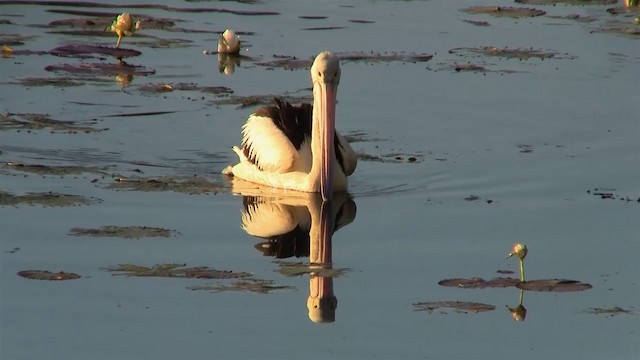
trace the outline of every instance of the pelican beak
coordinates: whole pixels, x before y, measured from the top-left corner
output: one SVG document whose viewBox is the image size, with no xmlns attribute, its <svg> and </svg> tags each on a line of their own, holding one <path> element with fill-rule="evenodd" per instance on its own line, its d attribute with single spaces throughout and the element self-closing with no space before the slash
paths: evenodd
<svg viewBox="0 0 640 360">
<path fill-rule="evenodd" d="M 333 82 L 319 82 L 317 87 L 320 92 L 319 96 L 320 102 L 320 107 L 319 112 L 322 153 L 320 181 L 321 185 L 321 192 L 322 198 L 325 202 L 331 198 L 333 189 L 334 156 L 335 120 L 336 96 L 337 84 Z"/>
</svg>

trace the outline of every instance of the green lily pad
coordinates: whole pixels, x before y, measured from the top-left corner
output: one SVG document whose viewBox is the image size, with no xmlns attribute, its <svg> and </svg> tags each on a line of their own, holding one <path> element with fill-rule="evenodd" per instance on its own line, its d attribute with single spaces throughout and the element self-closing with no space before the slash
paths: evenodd
<svg viewBox="0 0 640 360">
<path fill-rule="evenodd" d="M 309 275 L 323 277 L 330 277 L 334 278 L 342 275 L 351 269 L 343 268 L 336 268 L 330 267 L 325 264 L 313 264 L 298 262 L 293 263 L 293 262 L 278 261 L 279 269 L 276 271 L 285 276 L 290 277 L 295 277 L 305 275 Z"/>
<path fill-rule="evenodd" d="M 0 131 L 17 130 L 28 130 L 26 131 L 34 130 L 49 129 L 53 132 L 78 133 L 89 133 L 102 131 L 107 129 L 97 129 L 89 125 L 95 125 L 97 121 L 89 121 L 85 122 L 71 121 L 55 120 L 44 114 L 39 114 L 27 113 L 23 114 L 11 113 L 6 113 L 4 114 L 0 114 Z"/>
<path fill-rule="evenodd" d="M 170 191 L 191 194 L 216 194 L 227 189 L 226 185 L 222 185 L 217 183 L 212 182 L 200 177 L 165 177 L 156 179 L 134 178 L 117 178 L 115 183 L 107 187 L 111 189 L 122 190 L 145 191 L 151 192 L 156 191 Z"/>
</svg>

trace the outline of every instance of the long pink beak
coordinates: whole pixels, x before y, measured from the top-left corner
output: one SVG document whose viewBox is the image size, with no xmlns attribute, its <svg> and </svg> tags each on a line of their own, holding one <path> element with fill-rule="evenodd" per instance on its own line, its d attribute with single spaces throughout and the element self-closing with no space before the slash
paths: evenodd
<svg viewBox="0 0 640 360">
<path fill-rule="evenodd" d="M 335 119 L 336 97 L 336 85 L 331 83 L 321 83 L 319 87 L 320 89 L 320 111 L 319 115 L 320 125 L 320 131 L 322 151 L 321 166 L 321 175 L 320 177 L 322 198 L 325 202 L 331 198 L 333 189 L 333 175 L 334 155 Z"/>
</svg>

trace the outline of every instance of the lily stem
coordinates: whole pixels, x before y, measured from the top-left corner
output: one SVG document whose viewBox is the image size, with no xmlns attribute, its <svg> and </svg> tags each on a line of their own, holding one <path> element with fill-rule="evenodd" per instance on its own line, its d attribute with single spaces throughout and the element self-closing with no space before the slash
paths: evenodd
<svg viewBox="0 0 640 360">
<path fill-rule="evenodd" d="M 520 259 L 519 263 L 520 265 L 520 278 L 521 282 L 525 282 L 524 266 L 524 262 L 523 259 Z"/>
</svg>

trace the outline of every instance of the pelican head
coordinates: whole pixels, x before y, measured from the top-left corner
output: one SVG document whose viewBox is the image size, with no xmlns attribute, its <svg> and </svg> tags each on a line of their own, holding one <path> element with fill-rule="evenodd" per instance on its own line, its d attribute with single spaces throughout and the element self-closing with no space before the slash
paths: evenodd
<svg viewBox="0 0 640 360">
<path fill-rule="evenodd" d="M 239 54 L 241 46 L 241 41 L 240 43 L 239 36 L 231 29 L 227 29 L 220 35 L 217 48 L 217 52 L 223 54 Z"/>
<path fill-rule="evenodd" d="M 334 152 L 335 120 L 335 113 L 337 90 L 340 79 L 341 72 L 338 58 L 330 52 L 324 51 L 319 54 L 315 59 L 311 68 L 311 77 L 313 85 L 313 95 L 314 99 L 313 114 L 313 136 L 319 140 L 318 148 L 311 150 L 319 152 L 319 154 L 314 154 L 314 162 L 319 161 L 319 164 L 314 164 L 314 166 L 320 165 L 320 189 L 323 200 L 331 199 L 332 191 Z"/>
</svg>

